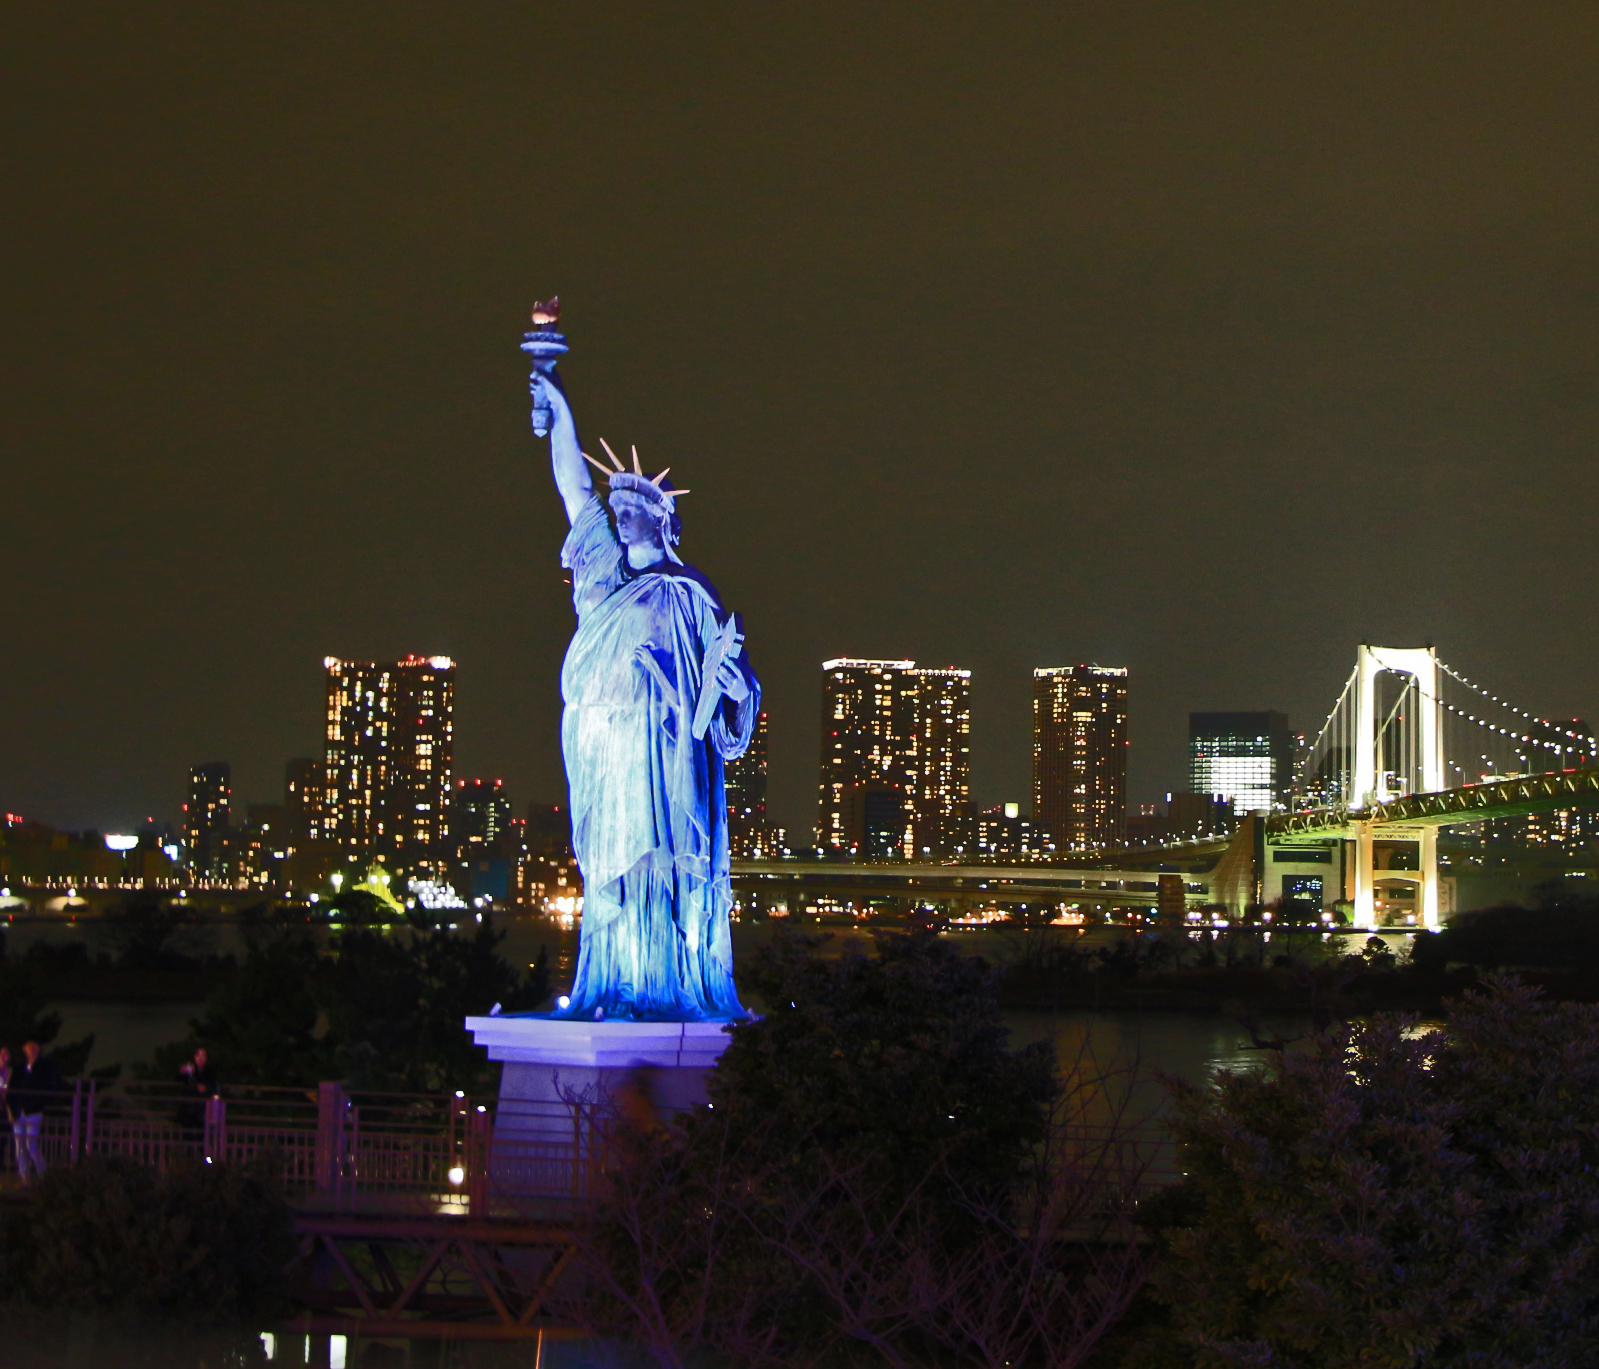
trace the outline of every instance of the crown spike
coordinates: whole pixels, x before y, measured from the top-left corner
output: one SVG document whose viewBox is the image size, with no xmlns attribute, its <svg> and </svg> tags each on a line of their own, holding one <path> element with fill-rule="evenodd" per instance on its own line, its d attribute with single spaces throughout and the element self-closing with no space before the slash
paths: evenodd
<svg viewBox="0 0 1599 1369">
<path fill-rule="evenodd" d="M 686 495 L 692 491 L 688 489 L 667 489 L 662 492 L 670 496 L 677 496 Z"/>
<path fill-rule="evenodd" d="M 582 457 L 592 466 L 597 470 L 608 477 L 612 474 L 611 469 L 585 452 L 581 452 Z"/>
<path fill-rule="evenodd" d="M 631 452 L 634 470 L 634 473 L 642 478 L 645 475 L 642 469 L 640 460 L 635 443 L 631 448 Z"/>
<path fill-rule="evenodd" d="M 606 453 L 610 458 L 618 472 L 626 473 L 626 467 L 602 437 L 600 441 Z"/>
<path fill-rule="evenodd" d="M 651 478 L 651 483 L 658 488 L 662 488 L 662 484 L 671 467 L 666 467 L 655 477 Z"/>
</svg>

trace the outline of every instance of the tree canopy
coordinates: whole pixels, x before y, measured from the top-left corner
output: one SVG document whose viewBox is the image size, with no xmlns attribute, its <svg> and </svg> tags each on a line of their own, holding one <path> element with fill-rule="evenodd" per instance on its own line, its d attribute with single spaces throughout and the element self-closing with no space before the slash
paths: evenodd
<svg viewBox="0 0 1599 1369">
<path fill-rule="evenodd" d="M 879 936 L 873 955 L 819 956 L 815 942 L 791 937 L 746 962 L 744 983 L 766 1006 L 762 1018 L 738 1025 L 709 1082 L 709 1104 L 663 1124 L 632 1119 L 614 1149 L 600 1201 L 580 1225 L 579 1240 L 595 1280 L 575 1315 L 644 1346 L 660 1365 L 681 1366 L 708 1349 L 739 1365 L 882 1363 L 1064 1363 L 1053 1347 L 1085 1348 L 1120 1311 L 1141 1276 L 1142 1251 L 1125 1240 L 1067 1270 L 1060 1233 L 1092 1220 L 1114 1183 L 1046 1161 L 1060 1087 L 1049 1045 L 1009 1049 L 993 971 L 930 932 Z"/>
<path fill-rule="evenodd" d="M 463 1027 L 466 1016 L 487 1013 L 497 1002 L 506 1012 L 534 1007 L 549 993 L 545 957 L 523 972 L 499 954 L 504 937 L 488 919 L 461 933 L 421 915 L 406 929 L 390 932 L 359 924 L 332 933 L 309 923 L 264 917 L 247 930 L 246 950 L 237 971 L 216 988 L 187 1037 L 159 1051 L 152 1073 L 166 1078 L 199 1046 L 205 1047 L 223 1082 L 308 1086 L 324 1079 L 340 1079 L 357 1088 L 415 1092 L 492 1090 L 496 1072 Z"/>
<path fill-rule="evenodd" d="M 1146 1341 L 1131 1362 L 1187 1364 L 1209 1369 L 1248 1364 L 1323 1369 L 1363 1366 L 1556 1366 L 1599 1361 L 1599 1006 L 1543 1002 L 1534 989 L 1497 979 L 1487 991 L 1453 1003 L 1442 1029 L 1424 1030 L 1407 1015 L 1384 1015 L 1322 1035 L 1307 1054 L 1276 1053 L 1265 1071 L 1218 1076 L 1209 1087 L 1176 1085 L 1176 1130 L 1186 1181 L 1161 1204 L 1163 1256 L 1153 1289 L 1170 1314 L 1164 1361 Z"/>
</svg>

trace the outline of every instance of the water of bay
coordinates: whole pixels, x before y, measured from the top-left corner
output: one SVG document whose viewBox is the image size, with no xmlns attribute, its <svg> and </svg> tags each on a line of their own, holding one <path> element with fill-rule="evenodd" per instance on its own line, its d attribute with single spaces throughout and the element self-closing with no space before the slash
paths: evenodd
<svg viewBox="0 0 1599 1369">
<path fill-rule="evenodd" d="M 1140 1010 L 1007 1011 L 1013 1044 L 1050 1039 L 1063 1063 L 1091 1057 L 1105 1067 L 1136 1065 L 1141 1079 L 1138 1091 L 1141 1109 L 1157 1108 L 1162 1094 L 1158 1071 L 1198 1083 L 1213 1069 L 1243 1069 L 1260 1060 L 1247 1028 L 1225 1014 L 1152 1009 Z M 126 1072 L 136 1061 L 149 1061 L 156 1047 L 184 1036 L 203 1005 L 183 1002 L 133 1003 L 67 1001 L 51 1005 L 64 1017 L 60 1040 L 73 1041 L 93 1032 L 96 1038 L 90 1069 L 121 1064 Z M 545 951 L 554 985 L 570 983 L 578 946 L 578 928 L 543 918 L 508 918 L 499 923 L 506 935 L 501 952 L 516 965 L 530 965 Z M 93 955 L 103 949 L 103 929 L 87 919 L 71 924 L 56 921 L 19 924 L 10 931 L 10 953 L 21 956 L 33 941 L 86 940 Z M 955 933 L 964 949 L 1001 964 L 1021 953 L 1018 937 L 1002 930 Z M 742 959 L 787 930 L 781 923 L 757 922 L 734 925 L 735 960 Z M 195 951 L 237 952 L 242 947 L 237 926 L 224 923 L 205 927 L 193 934 Z M 804 929 L 825 934 L 824 955 L 870 947 L 870 933 L 854 926 Z M 1302 1024 L 1291 1019 L 1267 1025 L 1291 1037 L 1304 1029 Z"/>
</svg>

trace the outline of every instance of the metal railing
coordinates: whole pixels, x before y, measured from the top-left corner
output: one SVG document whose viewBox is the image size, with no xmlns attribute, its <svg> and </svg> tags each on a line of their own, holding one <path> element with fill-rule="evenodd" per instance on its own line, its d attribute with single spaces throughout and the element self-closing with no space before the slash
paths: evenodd
<svg viewBox="0 0 1599 1369">
<path fill-rule="evenodd" d="M 229 1089 L 224 1096 L 199 1101 L 167 1086 L 131 1085 L 121 1090 L 103 1089 L 94 1080 L 78 1080 L 45 1110 L 38 1146 L 47 1168 L 74 1164 L 89 1156 L 119 1156 L 164 1172 L 197 1162 L 269 1166 L 290 1199 L 301 1206 L 342 1209 L 394 1208 L 487 1215 L 582 1198 L 589 1193 L 615 1120 L 612 1109 L 579 1101 L 547 1103 L 353 1091 L 334 1081 L 311 1089 L 244 1087 Z M 14 1148 L 7 1133 L 3 1150 L 4 1168 L 15 1170 Z"/>
<path fill-rule="evenodd" d="M 122 1090 L 101 1089 L 92 1081 L 76 1081 L 44 1115 L 39 1147 L 48 1168 L 74 1164 L 90 1156 L 118 1156 L 164 1172 L 197 1162 L 264 1166 L 277 1178 L 290 1202 L 317 1211 L 418 1213 L 524 1217 L 552 1212 L 592 1194 L 619 1120 L 614 1107 L 577 1098 L 553 1102 L 352 1091 L 337 1082 L 322 1082 L 313 1089 L 239 1087 L 218 1098 L 200 1101 L 167 1086 L 131 1085 Z M 1140 1197 L 1180 1179 L 1174 1145 L 1164 1128 L 1147 1121 L 1142 1126 L 1075 1124 L 1057 1132 L 1053 1161 L 1111 1200 Z M 10 1137 L 5 1136 L 4 1167 L 15 1166 Z"/>
</svg>

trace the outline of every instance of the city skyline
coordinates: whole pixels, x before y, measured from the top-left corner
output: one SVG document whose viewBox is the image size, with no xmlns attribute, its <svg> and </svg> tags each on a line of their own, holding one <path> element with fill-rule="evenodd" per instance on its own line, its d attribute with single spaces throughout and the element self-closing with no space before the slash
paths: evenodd
<svg viewBox="0 0 1599 1369">
<path fill-rule="evenodd" d="M 934 855 L 981 849 L 978 820 L 1001 810 L 1063 833 L 1061 850 L 1119 840 L 1128 812 L 1125 777 L 1127 669 L 1094 665 L 1034 668 L 1032 801 L 978 805 L 971 794 L 971 668 L 920 666 L 910 659 L 836 658 L 823 662 L 820 813 L 812 834 L 819 843 L 859 850 L 866 820 L 865 791 L 877 785 L 893 791 L 897 832 L 892 842 L 895 855 Z M 268 811 L 301 842 L 325 840 L 352 853 L 391 856 L 460 844 L 463 810 L 478 840 L 492 841 L 504 831 L 513 804 L 502 778 L 453 779 L 455 661 L 411 654 L 394 663 L 323 658 L 326 692 L 324 755 L 285 761 L 282 802 L 246 801 L 251 826 Z M 774 849 L 769 834 L 787 831 L 769 812 L 769 716 L 761 710 L 749 751 L 728 767 L 729 819 L 733 840 L 763 854 Z M 191 764 L 182 827 L 202 870 L 210 863 L 213 834 L 228 830 L 232 766 L 224 761 Z M 1200 719 L 1269 720 L 1286 729 L 1285 714 L 1190 714 L 1188 781 L 1193 792 L 1233 797 L 1237 789 L 1199 790 L 1196 732 Z M 1081 706 L 1105 717 L 1086 728 L 1064 722 Z M 405 813 L 409 836 L 394 834 L 400 812 Z M 1073 806 L 1066 795 L 1075 788 L 1091 796 Z M 841 740 L 837 724 L 848 716 L 854 729 Z M 1090 735 L 1104 730 L 1107 753 Z M 828 783 L 842 773 L 848 767 L 848 784 Z"/>
<path fill-rule="evenodd" d="M 1282 711 L 1189 713 L 1188 790 L 1167 791 L 1164 803 L 1126 804 L 1128 669 L 1094 664 L 1033 668 L 1033 805 L 1010 801 L 980 808 L 969 797 L 971 669 L 920 666 L 912 659 L 836 658 L 821 662 L 823 717 L 815 846 L 867 860 L 1037 859 L 1230 831 L 1248 813 L 1297 811 L 1339 803 L 1354 779 L 1348 747 L 1351 691 L 1368 654 L 1401 673 L 1383 686 L 1395 700 L 1371 745 L 1383 795 L 1411 794 L 1426 745 L 1402 705 L 1418 685 L 1412 666 L 1452 682 L 1434 701 L 1438 748 L 1463 760 L 1485 744 L 1500 754 L 1480 757 L 1481 782 L 1587 764 L 1595 742 L 1584 719 L 1539 719 L 1515 703 L 1491 695 L 1430 650 L 1409 655 L 1362 645 L 1353 671 L 1318 737 L 1292 732 Z M 550 838 L 563 808 L 533 799 L 520 820 L 502 778 L 452 778 L 454 660 L 410 655 L 394 663 L 323 659 L 327 688 L 325 757 L 287 760 L 282 803 L 247 802 L 239 823 L 228 761 L 191 765 L 182 831 L 184 866 L 202 885 L 301 889 L 339 866 L 378 861 L 441 882 L 451 877 L 521 902 L 533 881 L 548 883 L 563 871 L 528 865 L 557 850 Z M 729 844 L 736 859 L 801 854 L 812 844 L 773 820 L 768 808 L 769 716 L 763 709 L 754 720 L 750 747 L 727 767 Z M 1582 846 L 1594 835 L 1591 817 L 1554 809 L 1543 816 L 1487 823 L 1491 839 L 1558 850 Z M 147 825 L 139 835 L 107 833 L 108 849 L 153 851 L 169 837 Z M 1492 704 L 1500 722 L 1475 713 Z"/>
<path fill-rule="evenodd" d="M 837 658 L 822 663 L 825 701 L 844 666 L 884 694 L 873 765 L 894 794 L 898 834 L 885 854 L 939 858 L 988 849 L 982 821 L 1030 821 L 1034 850 L 1079 849 L 1226 827 L 1249 812 L 1283 807 L 1294 790 L 1301 801 L 1322 802 L 1323 779 L 1310 773 L 1307 740 L 1281 711 L 1190 712 L 1181 783 L 1154 800 L 1129 800 L 1124 759 L 1127 752 L 1127 667 L 1034 667 L 1032 801 L 979 802 L 970 786 L 972 669 L 924 666 L 909 659 Z M 258 867 L 275 846 L 313 847 L 323 840 L 353 856 L 398 857 L 402 863 L 453 852 L 458 796 L 453 789 L 455 661 L 410 654 L 394 663 L 325 658 L 324 755 L 283 761 L 279 797 L 267 800 L 235 795 L 229 761 L 198 762 L 187 767 L 187 797 L 175 824 L 151 815 L 130 823 L 53 824 L 37 815 L 10 813 L 7 822 L 40 821 L 59 830 L 127 835 L 167 827 L 181 837 L 202 878 L 222 848 L 229 859 Z M 820 821 L 788 827 L 769 805 L 769 711 L 761 710 L 749 753 L 728 767 L 729 827 L 736 854 L 762 857 L 817 842 L 828 847 L 826 777 L 838 745 L 825 708 L 820 751 L 824 781 Z M 1537 770 L 1584 761 L 1591 742 L 1582 719 L 1539 719 L 1512 707 L 1528 730 L 1523 764 Z M 504 778 L 459 780 L 480 795 L 491 784 L 495 804 L 510 805 Z M 855 827 L 862 827 L 869 777 L 857 780 Z M 364 726 L 368 741 L 349 756 L 349 739 Z M 246 860 L 235 847 L 238 839 L 264 849 Z M 546 796 L 533 795 L 530 810 L 551 806 Z M 1557 845 L 1570 838 L 1551 827 L 1547 840 Z M 1046 759 L 1052 752 L 1066 763 L 1051 773 Z M 859 831 L 841 849 L 861 851 Z M 364 803 L 351 798 L 364 785 Z"/>
</svg>

